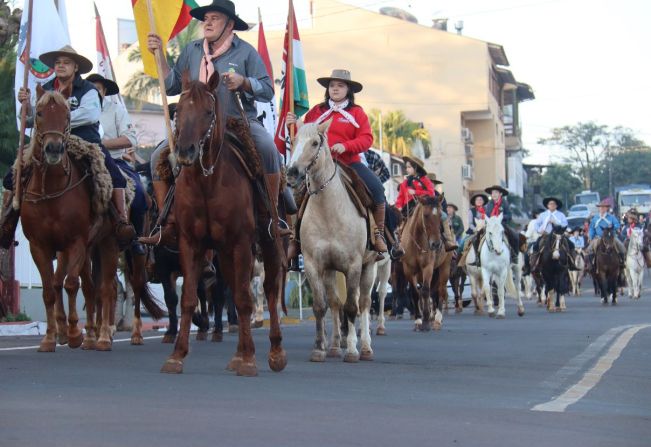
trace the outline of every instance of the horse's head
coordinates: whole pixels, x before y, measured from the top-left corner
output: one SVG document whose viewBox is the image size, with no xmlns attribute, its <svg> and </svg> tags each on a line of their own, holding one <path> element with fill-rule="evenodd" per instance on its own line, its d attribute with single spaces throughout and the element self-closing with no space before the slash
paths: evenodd
<svg viewBox="0 0 651 447">
<path fill-rule="evenodd" d="M 612 225 L 611 226 L 604 228 L 601 238 L 601 244 L 603 247 L 604 251 L 609 252 L 614 249 L 614 229 Z"/>
<path fill-rule="evenodd" d="M 318 125 L 315 123 L 304 124 L 299 130 L 295 138 L 290 165 L 286 175 L 292 187 L 301 182 L 309 171 L 313 170 L 318 172 L 322 168 L 326 166 L 327 160 L 331 160 L 331 156 L 327 140 L 327 132 L 333 119 L 327 121 Z"/>
<path fill-rule="evenodd" d="M 45 162 L 50 165 L 54 165 L 59 164 L 62 160 L 70 130 L 70 112 L 68 103 L 65 94 L 70 94 L 69 90 L 63 92 L 63 94 L 55 91 L 45 91 L 39 84 L 37 87 L 37 100 L 34 120 L 35 136 L 35 140 L 42 151 L 42 157 Z M 33 156 L 38 156 L 38 154 L 33 154 Z"/>
<path fill-rule="evenodd" d="M 554 224 L 552 224 L 552 230 L 553 234 L 562 236 L 564 234 L 567 227 L 565 226 L 558 225 Z"/>
<path fill-rule="evenodd" d="M 474 218 L 475 225 L 476 231 L 478 231 L 486 227 L 486 219 L 478 218 Z"/>
<path fill-rule="evenodd" d="M 207 84 L 197 81 L 190 81 L 188 71 L 183 73 L 182 84 L 182 92 L 178 102 L 175 116 L 176 130 L 175 152 L 178 162 L 187 166 L 192 165 L 203 150 L 203 146 L 211 140 L 216 128 L 221 132 L 221 122 L 215 92 L 219 84 L 220 78 L 219 73 L 215 72 L 210 78 Z"/>
<path fill-rule="evenodd" d="M 422 219 L 425 231 L 428 236 L 428 243 L 432 249 L 437 250 L 441 247 L 442 242 L 441 233 L 441 217 L 442 219 L 441 200 L 439 197 L 425 196 L 417 196 L 418 201 L 421 209 L 421 217 L 415 214 L 417 219 Z"/>
<path fill-rule="evenodd" d="M 486 242 L 490 250 L 495 252 L 497 255 L 501 255 L 503 248 L 504 229 L 502 225 L 503 215 L 499 214 L 498 216 L 493 216 L 487 219 L 486 224 Z"/>
<path fill-rule="evenodd" d="M 631 232 L 630 238 L 629 245 L 637 249 L 642 249 L 644 245 L 644 238 L 645 236 L 643 230 L 640 228 L 634 228 Z"/>
</svg>

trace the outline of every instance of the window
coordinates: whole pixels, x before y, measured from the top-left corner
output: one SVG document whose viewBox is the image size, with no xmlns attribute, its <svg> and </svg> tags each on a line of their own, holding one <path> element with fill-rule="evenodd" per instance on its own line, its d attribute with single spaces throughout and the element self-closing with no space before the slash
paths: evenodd
<svg viewBox="0 0 651 447">
<path fill-rule="evenodd" d="M 402 168 L 401 164 L 397 163 L 392 163 L 392 176 L 395 177 L 400 177 L 403 175 L 402 172 Z"/>
</svg>

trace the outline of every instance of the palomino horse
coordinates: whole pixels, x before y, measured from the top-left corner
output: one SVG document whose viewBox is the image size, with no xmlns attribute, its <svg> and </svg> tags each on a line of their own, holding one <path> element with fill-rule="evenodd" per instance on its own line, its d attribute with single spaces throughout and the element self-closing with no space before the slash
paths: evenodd
<svg viewBox="0 0 651 447">
<path fill-rule="evenodd" d="M 553 225 L 552 233 L 545 235 L 544 240 L 539 242 L 540 269 L 545 286 L 545 292 L 548 312 L 564 312 L 566 309 L 565 296 L 570 290 L 569 269 L 569 258 L 571 255 L 569 245 L 564 236 L 565 227 Z"/>
<path fill-rule="evenodd" d="M 183 361 L 187 354 L 191 319 L 197 303 L 197 288 L 201 266 L 207 249 L 217 249 L 221 269 L 233 295 L 239 318 L 239 339 L 237 351 L 227 367 L 240 375 L 257 376 L 254 345 L 251 333 L 252 298 L 249 285 L 253 263 L 253 249 L 256 237 L 256 220 L 254 210 L 258 199 L 254 194 L 254 187 L 236 153 L 237 149 L 226 135 L 226 122 L 214 92 L 220 83 L 219 73 L 215 73 L 206 84 L 190 80 L 187 72 L 183 74 L 182 89 L 176 112 L 177 136 L 175 154 L 182 168 L 177 180 L 174 200 L 179 236 L 179 251 L 181 270 L 184 278 L 181 301 L 182 312 L 179 333 L 174 350 L 160 371 L 167 373 L 182 373 Z M 258 225 L 266 272 L 265 293 L 270 304 L 271 324 L 270 336 L 271 346 L 268 361 L 272 370 L 281 371 L 287 364 L 286 354 L 281 345 L 282 338 L 276 304 L 280 292 L 282 260 L 275 241 L 266 236 L 267 222 Z M 268 215 L 261 205 L 258 215 L 263 219 Z"/>
<path fill-rule="evenodd" d="M 610 296 L 612 305 L 617 305 L 618 281 L 620 273 L 619 260 L 619 256 L 617 253 L 614 240 L 615 236 L 615 232 L 612 226 L 604 230 L 596 249 L 595 257 L 596 273 L 596 278 L 601 292 L 602 304 L 607 305 Z"/>
<path fill-rule="evenodd" d="M 411 216 L 407 218 L 402 233 L 402 241 L 405 253 L 402 259 L 404 273 L 410 283 L 414 299 L 415 323 L 415 330 L 429 331 L 432 320 L 434 329 L 440 329 L 442 320 L 441 304 L 447 296 L 447 285 L 452 254 L 445 252 L 441 232 L 441 202 L 439 197 L 418 197 L 418 202 Z M 436 296 L 436 307 L 432 309 L 431 294 Z"/>
<path fill-rule="evenodd" d="M 392 263 L 391 259 L 388 256 L 374 264 L 374 278 L 373 287 L 376 287 L 379 303 L 378 307 L 376 335 L 381 336 L 386 335 L 384 307 L 387 293 L 387 286 L 390 280 Z"/>
<path fill-rule="evenodd" d="M 521 301 L 519 293 L 514 284 L 510 258 L 510 248 L 504 234 L 504 229 L 502 225 L 502 214 L 488 218 L 486 223 L 485 240 L 480 249 L 481 268 L 484 293 L 487 298 L 488 315 L 500 319 L 505 318 L 505 306 L 504 301 L 505 289 L 516 297 L 519 317 L 524 315 L 524 307 Z M 497 315 L 494 309 L 493 296 L 491 289 L 494 285 L 498 300 Z"/>
<path fill-rule="evenodd" d="M 643 252 L 644 244 L 643 239 L 644 237 L 642 229 L 636 228 L 631 231 L 626 258 L 626 274 L 629 291 L 629 297 L 635 299 L 640 299 L 642 291 L 643 277 L 644 279 L 645 261 Z"/>
<path fill-rule="evenodd" d="M 469 237 L 465 242 L 465 244 L 470 244 L 469 252 L 466 257 L 466 262 L 465 269 L 470 279 L 471 295 L 475 308 L 474 315 L 484 315 L 484 301 L 485 299 L 483 285 L 481 268 L 472 264 L 478 255 L 475 250 Z M 481 229 L 485 228 L 486 219 L 475 219 L 475 236 Z"/>
<path fill-rule="evenodd" d="M 26 187 L 21 214 L 23 231 L 30 243 L 30 251 L 39 271 L 43 285 L 43 297 L 47 315 L 47 331 L 40 344 L 39 352 L 55 352 L 57 331 L 60 343 L 67 343 L 73 349 L 83 344 L 86 349 L 111 350 L 111 333 L 108 319 L 116 293 L 114 277 L 117 268 L 118 248 L 108 214 L 95 215 L 92 205 L 92 179 L 88 171 L 72 159 L 65 149 L 73 138 L 81 144 L 91 145 L 70 135 L 70 112 L 65 96 L 57 92 L 46 92 L 38 85 L 34 135 L 30 151 L 32 172 Z M 93 239 L 98 257 L 96 267 L 101 267 L 98 285 L 103 317 L 97 340 L 94 322 L 95 299 L 88 261 L 90 254 L 88 243 Z M 82 272 L 89 279 L 84 281 L 87 317 L 85 341 L 78 327 L 76 300 Z M 62 299 L 62 288 L 67 292 L 69 304 L 69 315 L 67 325 Z M 56 272 L 53 271 L 52 259 L 59 252 Z M 96 234 L 91 236 L 91 226 Z"/>
<path fill-rule="evenodd" d="M 324 319 L 327 310 L 326 303 L 330 307 L 333 319 L 333 331 L 328 356 L 339 357 L 341 353 L 340 307 L 343 306 L 343 316 L 346 320 L 347 328 L 345 361 L 373 360 L 373 352 L 371 347 L 370 324 L 371 290 L 373 283 L 373 266 L 377 254 L 367 247 L 367 226 L 364 218 L 360 216 L 349 197 L 339 173 L 339 169 L 333 160 L 327 142 L 326 133 L 332 120 L 319 125 L 312 123 L 303 125 L 296 136 L 292 163 L 287 175 L 294 183 L 305 175 L 309 200 L 306 205 L 300 230 L 300 238 L 307 277 L 313 292 L 313 311 L 316 318 L 316 338 L 310 361 L 323 362 L 326 357 L 326 339 Z M 336 272 L 342 272 L 346 281 L 346 295 L 345 300 L 337 294 Z M 360 311 L 361 343 L 361 356 L 358 352 L 355 321 Z"/>
<path fill-rule="evenodd" d="M 579 248 L 575 248 L 576 254 L 574 260 L 575 265 L 578 270 L 569 272 L 571 283 L 571 293 L 575 296 L 579 296 L 581 293 L 581 283 L 585 273 L 585 265 L 583 249 Z"/>
</svg>

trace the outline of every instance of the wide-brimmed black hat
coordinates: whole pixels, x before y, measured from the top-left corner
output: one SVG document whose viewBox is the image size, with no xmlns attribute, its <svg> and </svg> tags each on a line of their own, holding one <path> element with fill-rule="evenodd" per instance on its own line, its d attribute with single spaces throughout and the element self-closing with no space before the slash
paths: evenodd
<svg viewBox="0 0 651 447">
<path fill-rule="evenodd" d="M 481 197 L 483 198 L 484 202 L 484 204 L 487 204 L 489 200 L 487 195 L 486 195 L 482 193 L 477 193 L 473 195 L 472 195 L 470 199 L 470 202 L 472 206 L 476 206 L 475 205 L 476 198 Z"/>
<path fill-rule="evenodd" d="M 442 184 L 445 183 L 437 179 L 437 177 L 435 173 L 427 173 L 427 177 L 431 180 L 433 184 Z"/>
<path fill-rule="evenodd" d="M 450 207 L 454 208 L 455 211 L 458 211 L 459 210 L 457 206 L 454 204 L 450 202 L 449 203 L 448 201 L 447 206 Z"/>
<path fill-rule="evenodd" d="M 501 192 L 503 196 L 508 196 L 508 190 L 499 185 L 493 185 L 485 189 L 485 192 L 490 195 L 493 190 L 497 190 Z"/>
<path fill-rule="evenodd" d="M 198 7 L 190 10 L 190 15 L 200 21 L 204 21 L 205 14 L 208 12 L 219 12 L 224 14 L 234 20 L 234 30 L 241 31 L 245 31 L 249 29 L 249 25 L 236 14 L 233 2 L 226 0 L 213 0 L 211 4 L 209 5 Z"/>
<path fill-rule="evenodd" d="M 559 210 L 563 208 L 563 202 L 559 199 L 555 197 L 545 197 L 542 202 L 544 207 L 547 208 L 548 204 L 550 201 L 554 201 L 557 205 L 557 209 L 559 209 Z"/>
<path fill-rule="evenodd" d="M 86 80 L 93 83 L 100 83 L 104 86 L 105 90 L 105 96 L 117 95 L 120 91 L 117 83 L 98 74 L 94 73 L 86 77 Z"/>
<path fill-rule="evenodd" d="M 92 61 L 77 53 L 70 45 L 66 45 L 58 50 L 44 53 L 39 56 L 39 60 L 49 67 L 54 69 L 55 62 L 58 57 L 64 56 L 68 57 L 76 62 L 78 66 L 78 74 L 84 74 L 90 72 L 93 66 Z"/>
<path fill-rule="evenodd" d="M 424 166 L 424 162 L 419 158 L 414 156 L 403 156 L 403 160 L 405 163 L 408 162 L 415 168 L 419 176 L 423 176 L 428 174 Z"/>
<path fill-rule="evenodd" d="M 360 83 L 352 80 L 352 77 L 350 71 L 345 69 L 334 69 L 329 77 L 322 77 L 317 79 L 317 82 L 324 87 L 328 88 L 331 80 L 338 80 L 347 83 L 350 87 L 353 93 L 358 93 L 363 89 L 363 85 Z"/>
</svg>

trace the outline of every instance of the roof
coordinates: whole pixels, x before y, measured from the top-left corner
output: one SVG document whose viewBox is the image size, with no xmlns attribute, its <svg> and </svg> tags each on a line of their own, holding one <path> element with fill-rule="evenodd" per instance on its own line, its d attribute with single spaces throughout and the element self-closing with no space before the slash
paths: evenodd
<svg viewBox="0 0 651 447">
<path fill-rule="evenodd" d="M 163 107 L 160 105 L 144 101 L 130 97 L 124 96 L 123 98 L 125 106 L 128 112 L 145 113 L 163 115 Z"/>
<path fill-rule="evenodd" d="M 519 102 L 522 102 L 535 99 L 535 96 L 532 87 L 525 83 L 517 82 L 517 98 Z"/>
<path fill-rule="evenodd" d="M 495 68 L 495 69 L 498 76 L 502 84 L 506 84 L 517 85 L 517 82 L 514 77 L 511 71 L 507 69 L 498 67 Z"/>
<path fill-rule="evenodd" d="M 493 61 L 496 65 L 509 66 L 509 63 L 504 49 L 502 45 L 495 44 L 493 43 L 487 42 L 489 53 Z"/>
</svg>

